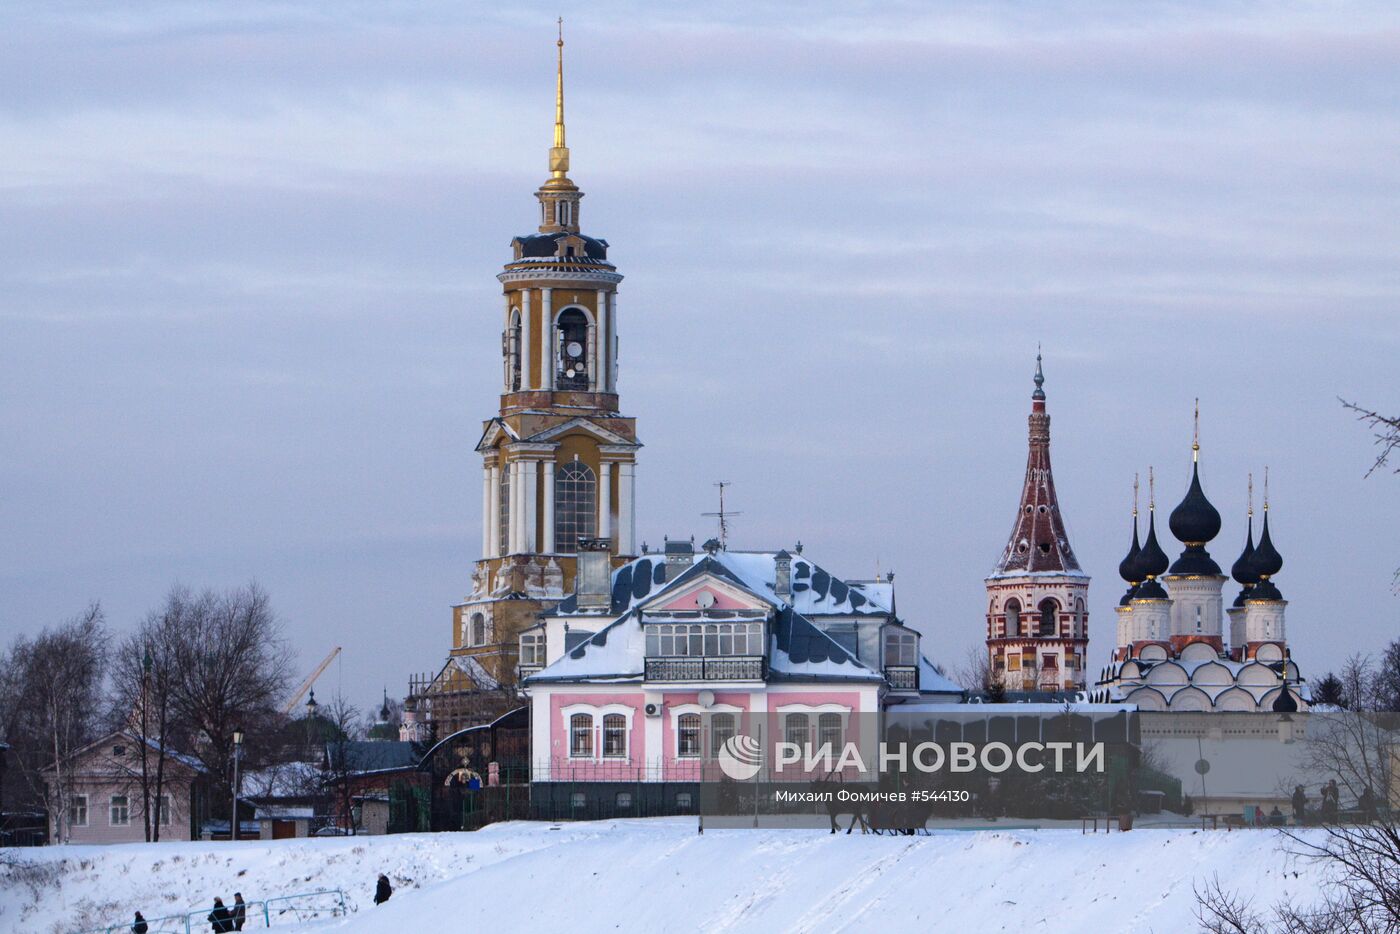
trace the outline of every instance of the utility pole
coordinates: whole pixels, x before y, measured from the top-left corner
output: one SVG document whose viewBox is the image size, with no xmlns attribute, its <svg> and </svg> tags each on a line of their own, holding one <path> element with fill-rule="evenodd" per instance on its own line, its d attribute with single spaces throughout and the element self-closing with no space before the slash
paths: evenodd
<svg viewBox="0 0 1400 934">
<path fill-rule="evenodd" d="M 719 526 L 719 538 L 721 550 L 727 550 L 728 522 L 730 517 L 741 515 L 743 513 L 726 510 L 724 494 L 725 488 L 733 484 L 724 480 L 714 484 L 719 490 L 719 511 L 702 513 L 703 517 L 717 517 Z"/>
</svg>

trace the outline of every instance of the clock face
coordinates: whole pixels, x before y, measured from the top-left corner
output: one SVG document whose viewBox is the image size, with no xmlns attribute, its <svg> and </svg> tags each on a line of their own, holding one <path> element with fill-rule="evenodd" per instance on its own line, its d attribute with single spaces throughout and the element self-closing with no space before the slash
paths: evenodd
<svg viewBox="0 0 1400 934">
<path fill-rule="evenodd" d="M 566 346 L 566 353 L 571 357 L 580 357 L 583 352 L 583 348 L 581 344 L 577 342 L 569 342 Z"/>
</svg>

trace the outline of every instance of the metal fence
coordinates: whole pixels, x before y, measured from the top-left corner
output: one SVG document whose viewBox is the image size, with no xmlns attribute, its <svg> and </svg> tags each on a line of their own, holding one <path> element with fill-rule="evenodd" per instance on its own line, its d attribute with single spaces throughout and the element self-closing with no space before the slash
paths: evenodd
<svg viewBox="0 0 1400 934">
<path fill-rule="evenodd" d="M 326 889 L 245 902 L 245 922 L 242 930 L 255 930 L 344 916 L 347 912 L 345 891 L 338 889 Z M 153 918 L 145 918 L 148 934 L 190 934 L 210 929 L 209 915 L 214 911 L 212 905 L 183 913 Z M 134 916 L 101 927 L 84 929 L 76 934 L 130 934 L 134 921 Z M 232 910 L 233 904 L 225 904 L 226 908 Z"/>
</svg>

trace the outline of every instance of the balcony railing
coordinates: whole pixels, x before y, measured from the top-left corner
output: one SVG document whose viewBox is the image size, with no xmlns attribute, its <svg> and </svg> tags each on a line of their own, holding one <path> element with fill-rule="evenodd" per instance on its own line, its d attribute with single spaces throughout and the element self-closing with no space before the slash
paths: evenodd
<svg viewBox="0 0 1400 934">
<path fill-rule="evenodd" d="M 916 667 L 910 666 L 887 666 L 884 670 L 886 679 L 892 690 L 918 691 L 918 672 Z"/>
<path fill-rule="evenodd" d="M 721 657 L 655 657 L 646 659 L 646 681 L 758 681 L 764 678 L 764 659 L 760 657 Z"/>
<path fill-rule="evenodd" d="M 518 678 L 523 679 L 541 670 L 542 666 L 535 664 L 525 664 L 523 663 L 518 666 Z"/>
</svg>

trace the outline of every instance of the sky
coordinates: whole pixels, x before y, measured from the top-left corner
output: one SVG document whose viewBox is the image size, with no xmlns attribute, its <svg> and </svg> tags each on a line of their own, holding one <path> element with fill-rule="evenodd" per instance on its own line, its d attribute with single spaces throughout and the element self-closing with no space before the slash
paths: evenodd
<svg viewBox="0 0 1400 934">
<path fill-rule="evenodd" d="M 1200 398 L 1201 478 L 1225 525 L 1210 551 L 1228 569 L 1244 540 L 1247 474 L 1270 468 L 1271 519 L 1295 660 L 1313 678 L 1400 635 L 1398 476 L 1374 474 L 1372 434 L 1341 407 L 1339 396 L 1396 414 L 1400 323 L 1400 10 L 1386 3 L 851 3 L 771 4 L 238 2 L 6 4 L 0 14 L 0 644 L 102 602 L 114 631 L 128 631 L 173 585 L 265 587 L 307 672 L 336 644 L 345 650 L 317 687 L 368 706 L 442 664 L 480 542 L 479 430 L 499 405 L 499 273 L 511 236 L 532 231 L 551 138 L 555 16 L 565 17 L 568 131 L 585 232 L 606 238 L 624 280 L 619 298 L 621 409 L 639 420 L 638 538 L 712 536 L 717 481 L 729 481 L 733 548 L 793 547 L 847 579 L 894 571 L 899 614 L 925 634 L 925 654 L 954 670 L 985 637 L 984 582 L 1010 534 L 1023 473 L 1034 354 L 1043 347 L 1056 481 L 1073 548 L 1091 576 L 1090 663 L 1097 669 L 1112 647 L 1135 475 L 1154 467 L 1164 514 L 1189 483 L 1193 399 Z"/>
</svg>

